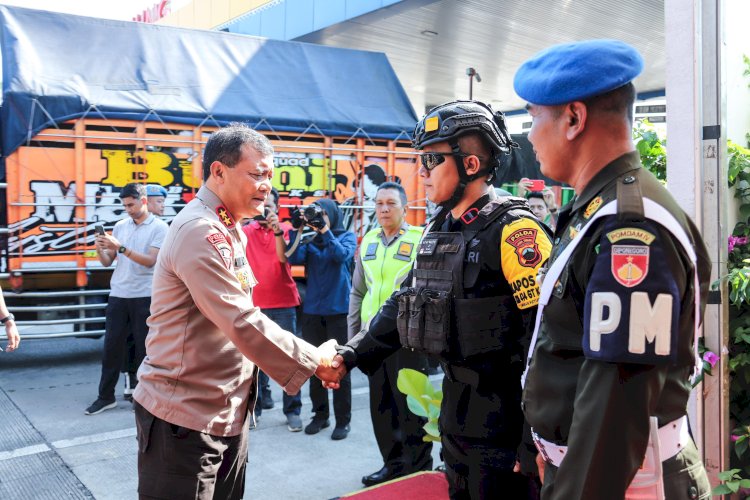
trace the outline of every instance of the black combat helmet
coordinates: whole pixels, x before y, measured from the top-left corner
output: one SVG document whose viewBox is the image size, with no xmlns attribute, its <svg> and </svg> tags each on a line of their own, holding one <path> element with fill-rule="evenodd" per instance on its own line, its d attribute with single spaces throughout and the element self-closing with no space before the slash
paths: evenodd
<svg viewBox="0 0 750 500">
<path fill-rule="evenodd" d="M 488 175 L 487 182 L 491 182 L 501 162 L 502 156 L 510 153 L 511 148 L 519 146 L 511 139 L 506 127 L 504 115 L 500 112 L 495 112 L 490 105 L 478 101 L 468 100 L 457 100 L 432 108 L 417 124 L 414 131 L 413 143 L 414 149 L 421 150 L 424 146 L 440 142 L 446 142 L 450 145 L 455 158 L 460 181 L 451 199 L 440 205 L 453 206 L 462 198 L 466 183 L 484 175 Z M 466 173 L 460 158 L 463 154 L 458 144 L 459 137 L 473 132 L 478 133 L 484 138 L 487 145 L 491 150 L 492 158 L 487 159 L 487 168 L 470 176 Z"/>
</svg>

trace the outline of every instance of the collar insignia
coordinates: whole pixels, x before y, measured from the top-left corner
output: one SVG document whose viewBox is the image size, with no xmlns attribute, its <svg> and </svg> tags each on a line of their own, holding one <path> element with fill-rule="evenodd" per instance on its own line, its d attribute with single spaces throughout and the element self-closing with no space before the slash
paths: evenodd
<svg viewBox="0 0 750 500">
<path fill-rule="evenodd" d="M 216 212 L 220 220 L 228 229 L 232 229 L 235 225 L 235 221 L 229 211 L 223 206 L 219 206 L 216 208 Z"/>
</svg>

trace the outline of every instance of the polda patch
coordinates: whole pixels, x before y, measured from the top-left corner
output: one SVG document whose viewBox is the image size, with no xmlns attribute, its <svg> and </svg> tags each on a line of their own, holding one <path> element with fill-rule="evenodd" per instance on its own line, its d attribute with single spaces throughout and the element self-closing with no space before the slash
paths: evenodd
<svg viewBox="0 0 750 500">
<path fill-rule="evenodd" d="M 612 274 L 616 281 L 625 287 L 632 288 L 643 282 L 648 274 L 650 250 L 648 246 L 632 245 L 613 245 L 611 252 L 611 268 Z"/>
<path fill-rule="evenodd" d="M 228 270 L 232 269 L 233 260 L 233 251 L 224 234 L 218 232 L 209 234 L 206 238 L 211 245 L 216 249 L 222 259 L 225 266 Z"/>
<path fill-rule="evenodd" d="M 523 228 L 515 231 L 508 236 L 505 241 L 514 248 L 520 265 L 524 267 L 534 268 L 542 261 L 542 255 L 536 241 L 537 229 L 531 228 Z"/>
</svg>

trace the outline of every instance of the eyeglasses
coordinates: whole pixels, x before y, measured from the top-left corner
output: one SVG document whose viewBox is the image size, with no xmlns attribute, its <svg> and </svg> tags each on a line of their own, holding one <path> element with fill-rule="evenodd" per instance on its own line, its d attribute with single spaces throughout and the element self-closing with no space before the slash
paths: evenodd
<svg viewBox="0 0 750 500">
<path fill-rule="evenodd" d="M 451 155 L 453 156 L 466 157 L 471 155 L 463 153 L 434 153 L 422 153 L 420 156 L 421 164 L 427 171 L 431 171 L 433 169 L 444 162 L 447 156 Z"/>
</svg>

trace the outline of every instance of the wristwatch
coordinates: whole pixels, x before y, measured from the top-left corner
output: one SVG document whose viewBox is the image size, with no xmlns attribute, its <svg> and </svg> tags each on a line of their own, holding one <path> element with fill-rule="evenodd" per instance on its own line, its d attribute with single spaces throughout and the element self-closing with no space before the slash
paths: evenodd
<svg viewBox="0 0 750 500">
<path fill-rule="evenodd" d="M 123 254 L 127 251 L 126 247 L 124 246 L 120 246 L 118 249 L 118 253 Z"/>
<path fill-rule="evenodd" d="M 15 317 L 14 314 L 10 313 L 4 318 L 0 319 L 0 324 L 4 325 L 8 322 L 10 321 L 14 321 Z"/>
</svg>

